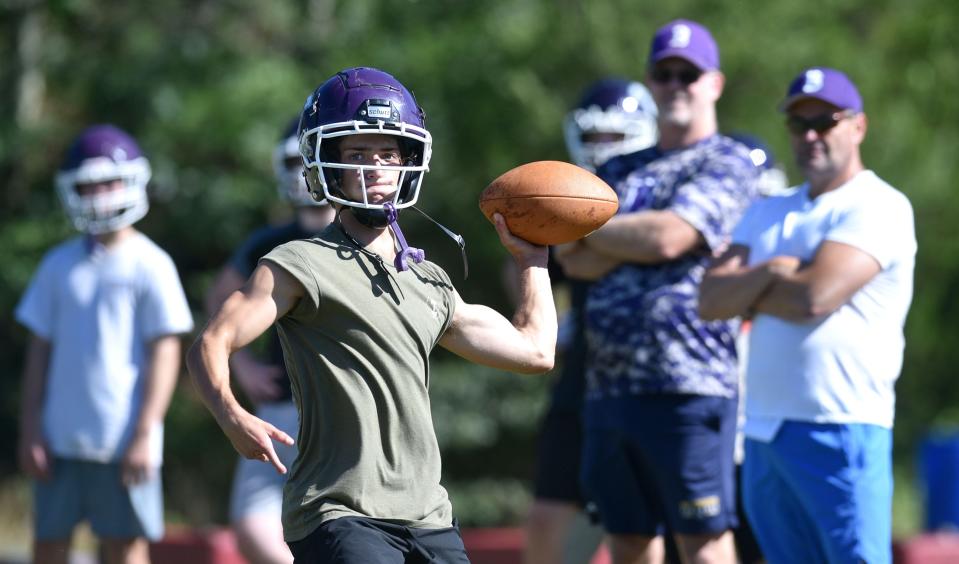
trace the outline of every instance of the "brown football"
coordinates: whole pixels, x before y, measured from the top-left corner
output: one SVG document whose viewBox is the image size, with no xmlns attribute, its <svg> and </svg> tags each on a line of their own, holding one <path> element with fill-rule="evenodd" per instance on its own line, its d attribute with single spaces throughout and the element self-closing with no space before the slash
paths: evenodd
<svg viewBox="0 0 959 564">
<path fill-rule="evenodd" d="M 576 165 L 559 161 L 536 161 L 513 168 L 492 181 L 480 194 L 479 205 L 483 213 L 492 222 L 493 213 L 500 213 L 513 234 L 530 242 L 541 245 L 554 245 L 574 241 L 587 235 L 601 226 L 615 214 L 618 208 L 618 199 L 613 189 L 596 175 Z"/>
</svg>

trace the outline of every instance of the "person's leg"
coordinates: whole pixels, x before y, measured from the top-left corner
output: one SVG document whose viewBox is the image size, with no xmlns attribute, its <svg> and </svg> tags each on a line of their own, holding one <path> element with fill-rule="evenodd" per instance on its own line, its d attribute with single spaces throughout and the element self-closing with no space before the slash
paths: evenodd
<svg viewBox="0 0 959 564">
<path fill-rule="evenodd" d="M 142 537 L 136 538 L 125 538 L 121 539 L 109 538 L 102 538 L 101 542 L 105 564 L 150 564 L 149 549 L 148 541 Z"/>
<path fill-rule="evenodd" d="M 727 531 L 720 533 L 693 535 L 689 534 L 675 534 L 676 540 L 685 562 L 692 562 L 704 564 L 709 563 L 724 563 L 733 564 L 737 563 L 737 558 L 732 531 Z"/>
<path fill-rule="evenodd" d="M 71 541 L 70 539 L 62 540 L 45 540 L 35 539 L 33 546 L 33 560 L 34 564 L 68 564 Z"/>
<path fill-rule="evenodd" d="M 526 523 L 527 538 L 524 554 L 524 564 L 553 564 L 563 562 L 568 550 L 567 541 L 571 536 L 574 528 L 584 526 L 579 522 L 583 517 L 583 510 L 577 504 L 546 499 L 536 499 L 531 506 Z"/>
<path fill-rule="evenodd" d="M 736 551 L 741 564 L 761 564 L 765 562 L 754 533 L 746 515 L 743 496 L 742 462 L 736 465 L 736 506 L 738 525 L 733 532 Z"/>
<path fill-rule="evenodd" d="M 34 532 L 33 559 L 36 564 L 64 564 L 68 563 L 72 536 L 75 527 L 82 519 L 82 514 L 80 493 L 82 489 L 76 464 L 72 461 L 55 457 L 52 462 L 52 475 L 49 481 L 35 481 L 33 485 Z"/>
<path fill-rule="evenodd" d="M 583 509 L 584 502 L 579 482 L 582 436 L 581 418 L 579 412 L 554 409 L 549 412 L 542 424 L 537 461 L 537 470 L 534 485 L 534 497 L 526 521 L 527 540 L 524 552 L 524 563 L 529 564 L 587 563 L 597 549 L 602 538 L 602 529 L 590 522 Z"/>
<path fill-rule="evenodd" d="M 663 543 L 660 537 L 661 509 L 653 492 L 648 491 L 644 468 L 634 451 L 636 447 L 618 431 L 603 429 L 588 429 L 585 434 L 582 471 L 582 481 L 584 492 L 596 505 L 601 522 L 608 535 L 610 553 L 614 564 L 658 563 L 663 561 Z"/>
<path fill-rule="evenodd" d="M 284 540 L 281 520 L 283 487 L 287 476 L 277 473 L 273 467 L 263 462 L 239 458 L 233 482 L 230 504 L 230 520 L 241 553 L 252 564 L 291 564 L 293 556 Z M 295 438 L 297 432 L 297 416 L 295 406 L 289 402 L 262 406 L 256 414 Z M 291 468 L 296 455 L 296 447 L 275 443 L 277 454 L 287 468 Z"/>
<path fill-rule="evenodd" d="M 781 459 L 785 479 L 796 492 L 815 530 L 819 547 L 828 562 L 855 562 L 862 561 L 881 564 L 891 562 L 891 502 L 892 498 L 891 431 L 877 426 L 856 424 L 843 425 L 787 422 L 772 445 Z"/>
<path fill-rule="evenodd" d="M 736 556 L 731 530 L 736 525 L 734 464 L 733 457 L 736 423 L 736 400 L 716 397 L 678 395 L 659 398 L 651 409 L 659 410 L 660 427 L 646 452 L 662 497 L 666 518 L 684 562 L 713 562 L 735 564 Z"/>
<path fill-rule="evenodd" d="M 609 547 L 612 564 L 660 564 L 664 562 L 665 550 L 662 536 L 609 534 Z"/>
<path fill-rule="evenodd" d="M 100 540 L 107 564 L 149 564 L 149 541 L 160 539 L 164 533 L 161 469 L 156 467 L 146 481 L 129 486 L 123 485 L 119 463 L 106 464 L 82 461 L 84 489 L 84 508 L 93 532 Z"/>
<path fill-rule="evenodd" d="M 466 564 L 470 563 L 458 526 L 455 521 L 453 527 L 436 529 L 421 529 L 405 528 L 411 542 L 411 553 L 407 560 L 406 564 Z"/>
<path fill-rule="evenodd" d="M 288 543 L 296 564 L 405 564 L 410 550 L 409 542 L 403 538 L 403 532 L 393 532 L 404 528 L 394 525 L 381 525 L 368 519 L 349 517 L 344 517 L 331 520 L 322 524 L 305 538 Z"/>
</svg>

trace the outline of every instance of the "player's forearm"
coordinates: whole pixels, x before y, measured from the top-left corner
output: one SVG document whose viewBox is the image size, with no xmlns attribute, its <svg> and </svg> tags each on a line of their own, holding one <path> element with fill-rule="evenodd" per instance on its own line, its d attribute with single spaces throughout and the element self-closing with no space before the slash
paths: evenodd
<svg viewBox="0 0 959 564">
<path fill-rule="evenodd" d="M 141 410 L 138 417 L 135 431 L 137 435 L 148 436 L 152 429 L 163 420 L 169 407 L 179 374 L 181 346 L 180 337 L 173 335 L 168 335 L 156 339 L 149 345 L 149 355 Z"/>
<path fill-rule="evenodd" d="M 613 217 L 606 224 L 583 240 L 588 247 L 619 261 L 649 264 L 657 264 L 675 260 L 693 248 L 698 243 L 698 233 L 690 226 L 670 212 L 654 211 L 642 211 Z"/>
<path fill-rule="evenodd" d="M 29 342 L 23 373 L 20 420 L 21 433 L 28 431 L 34 432 L 39 430 L 42 416 L 42 408 L 45 391 L 51 346 L 50 342 L 40 337 L 33 335 Z"/>
<path fill-rule="evenodd" d="M 816 285 L 808 270 L 804 270 L 794 274 L 777 276 L 757 302 L 755 306 L 756 311 L 799 323 L 812 321 L 827 315 L 837 308 L 840 304 L 833 302 L 828 294 Z"/>
<path fill-rule="evenodd" d="M 208 328 L 199 335 L 187 353 L 187 367 L 195 386 L 200 394 L 201 399 L 217 420 L 222 423 L 229 415 L 238 403 L 230 388 L 229 375 L 229 361 L 230 349 L 223 337 L 212 332 Z"/>
<path fill-rule="evenodd" d="M 754 307 L 773 281 L 773 276 L 763 264 L 752 268 L 742 268 L 725 271 L 709 271 L 700 285 L 698 310 L 701 318 L 707 320 L 730 319 L 736 317 L 751 318 Z"/>
<path fill-rule="evenodd" d="M 544 266 L 529 266 L 520 269 L 519 303 L 512 320 L 514 327 L 528 340 L 530 347 L 528 369 L 522 372 L 539 373 L 551 370 L 554 364 L 557 329 L 557 318 L 548 271 Z"/>
</svg>

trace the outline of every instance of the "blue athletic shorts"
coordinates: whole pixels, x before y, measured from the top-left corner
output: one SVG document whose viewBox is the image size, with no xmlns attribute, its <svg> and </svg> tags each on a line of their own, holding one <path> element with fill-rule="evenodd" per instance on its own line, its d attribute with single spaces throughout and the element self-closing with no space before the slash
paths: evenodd
<svg viewBox="0 0 959 564">
<path fill-rule="evenodd" d="M 768 443 L 747 439 L 743 473 L 743 494 L 746 512 L 767 561 L 779 563 L 838 562 L 864 562 L 882 564 L 891 562 L 891 514 L 893 483 L 891 463 L 892 430 L 873 425 L 859 424 L 823 424 L 789 421 L 783 423 L 773 441 Z"/>
<path fill-rule="evenodd" d="M 736 400 L 718 397 L 683 395 L 645 395 L 587 401 L 587 425 L 583 458 L 582 481 L 585 494 L 596 504 L 603 526 L 610 534 L 661 535 L 667 522 L 672 532 L 682 534 L 718 534 L 737 525 L 733 452 L 736 428 Z"/>
<path fill-rule="evenodd" d="M 470 564 L 458 526 L 436 529 L 412 528 L 376 519 L 353 517 L 340 517 L 324 523 L 302 540 L 287 543 L 294 557 L 294 564 Z"/>
<path fill-rule="evenodd" d="M 68 539 L 80 521 L 88 520 L 95 535 L 101 538 L 128 539 L 142 537 L 158 541 L 164 533 L 162 486 L 159 468 L 151 479 L 128 488 L 122 484 L 119 463 L 101 463 L 70 459 L 53 458 L 52 477 L 49 481 L 34 480 L 34 524 L 37 541 L 52 541 Z"/>
</svg>

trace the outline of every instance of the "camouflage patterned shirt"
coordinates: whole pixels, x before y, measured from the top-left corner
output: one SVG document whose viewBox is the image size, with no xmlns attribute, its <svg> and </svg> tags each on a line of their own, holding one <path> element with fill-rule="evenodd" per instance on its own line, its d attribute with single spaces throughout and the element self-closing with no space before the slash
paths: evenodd
<svg viewBox="0 0 959 564">
<path fill-rule="evenodd" d="M 715 135 L 681 150 L 665 152 L 655 147 L 613 159 L 601 168 L 598 174 L 616 190 L 620 201 L 620 214 L 652 210 L 671 211 L 695 227 L 706 241 L 703 247 L 676 260 L 658 264 L 623 264 L 590 287 L 586 307 L 586 328 L 589 359 L 587 371 L 587 401 L 636 394 L 689 394 L 729 397 L 737 396 L 737 363 L 735 340 L 737 321 L 705 322 L 697 314 L 698 289 L 711 256 L 726 246 L 733 228 L 756 195 L 757 168 L 752 164 L 746 147 L 724 136 Z"/>
</svg>

